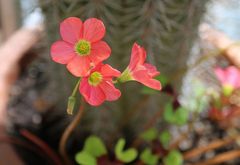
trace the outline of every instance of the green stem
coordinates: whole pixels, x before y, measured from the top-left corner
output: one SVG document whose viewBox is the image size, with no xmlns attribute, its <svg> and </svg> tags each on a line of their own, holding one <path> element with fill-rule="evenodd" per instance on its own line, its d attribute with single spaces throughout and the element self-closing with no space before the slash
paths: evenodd
<svg viewBox="0 0 240 165">
<path fill-rule="evenodd" d="M 67 154 L 66 147 L 67 142 L 72 133 L 77 126 L 80 122 L 83 114 L 84 108 L 84 100 L 82 97 L 79 110 L 75 117 L 65 130 L 61 138 L 59 148 L 60 153 L 63 158 L 65 164 L 67 165 L 71 165 L 73 164 L 69 158 Z"/>
<path fill-rule="evenodd" d="M 75 97 L 76 94 L 78 90 L 79 85 L 81 81 L 81 78 L 80 78 L 77 83 L 73 91 L 71 96 Z"/>
</svg>

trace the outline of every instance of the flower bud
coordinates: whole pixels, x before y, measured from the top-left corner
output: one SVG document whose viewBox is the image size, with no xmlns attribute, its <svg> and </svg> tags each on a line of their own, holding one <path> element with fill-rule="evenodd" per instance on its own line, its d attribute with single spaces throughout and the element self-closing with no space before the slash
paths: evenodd
<svg viewBox="0 0 240 165">
<path fill-rule="evenodd" d="M 67 112 L 70 116 L 71 115 L 73 114 L 74 106 L 75 108 L 76 98 L 74 96 L 70 96 L 68 99 L 68 103 Z"/>
</svg>

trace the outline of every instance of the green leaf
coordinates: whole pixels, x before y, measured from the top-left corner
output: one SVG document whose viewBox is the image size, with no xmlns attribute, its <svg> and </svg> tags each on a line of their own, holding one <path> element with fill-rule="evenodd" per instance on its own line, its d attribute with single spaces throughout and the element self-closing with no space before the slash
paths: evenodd
<svg viewBox="0 0 240 165">
<path fill-rule="evenodd" d="M 120 139 L 119 139 L 115 147 L 115 152 L 117 159 L 125 163 L 128 163 L 134 160 L 137 156 L 137 150 L 133 148 L 128 149 L 124 151 L 123 150 L 125 146 L 126 141 L 124 141 L 126 140 L 122 138 Z"/>
<path fill-rule="evenodd" d="M 169 131 L 165 131 L 161 133 L 159 137 L 159 139 L 162 145 L 166 148 L 167 148 L 171 139 L 171 133 L 170 135 Z"/>
<path fill-rule="evenodd" d="M 156 139 L 158 134 L 158 132 L 156 128 L 151 128 L 147 130 L 140 135 L 140 137 L 146 141 L 150 142 L 151 141 Z"/>
<path fill-rule="evenodd" d="M 141 153 L 140 158 L 140 159 L 144 164 L 149 165 L 156 165 L 158 163 L 159 157 L 160 156 L 155 155 L 154 156 L 149 148 L 148 148 L 146 149 Z"/>
<path fill-rule="evenodd" d="M 174 123 L 175 119 L 175 118 L 173 110 L 172 103 L 167 103 L 164 109 L 164 115 L 163 113 L 164 120 L 170 123 Z"/>
<path fill-rule="evenodd" d="M 182 125 L 186 124 L 186 123 L 188 120 L 189 113 L 185 108 L 181 107 L 180 107 L 174 112 L 173 110 L 172 103 L 167 103 L 165 107 L 163 116 L 165 121 L 169 122 L 169 123 L 178 125 Z"/>
<path fill-rule="evenodd" d="M 143 86 L 141 92 L 141 93 L 149 95 L 153 95 L 159 93 L 159 91 L 148 87 L 147 86 Z"/>
<path fill-rule="evenodd" d="M 161 82 L 162 87 L 164 87 L 169 83 L 169 79 L 164 75 L 162 74 L 158 76 L 154 79 L 160 80 L 159 81 Z"/>
<path fill-rule="evenodd" d="M 183 160 L 182 156 L 180 152 L 176 150 L 174 150 L 170 152 L 164 159 L 164 164 L 167 165 L 181 165 L 183 164 Z"/>
<path fill-rule="evenodd" d="M 78 164 L 83 165 L 97 165 L 97 161 L 96 158 L 95 158 L 91 155 L 88 153 L 84 151 L 82 151 L 80 152 L 75 155 L 75 159 Z"/>
<path fill-rule="evenodd" d="M 90 138 L 89 136 L 85 142 L 83 150 L 84 151 L 90 154 L 94 157 L 99 157 L 107 154 L 107 151 L 105 146 L 101 139 L 96 136 L 90 136 Z"/>
<path fill-rule="evenodd" d="M 175 124 L 179 125 L 183 125 L 186 124 L 187 120 L 188 122 L 188 117 L 189 113 L 185 108 L 181 107 L 180 107 L 176 110 L 175 115 Z"/>
</svg>

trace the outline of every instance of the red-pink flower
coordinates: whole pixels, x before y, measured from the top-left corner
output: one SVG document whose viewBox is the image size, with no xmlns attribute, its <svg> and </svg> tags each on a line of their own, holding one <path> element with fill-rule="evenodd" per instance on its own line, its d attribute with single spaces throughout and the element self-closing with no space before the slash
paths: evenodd
<svg viewBox="0 0 240 165">
<path fill-rule="evenodd" d="M 232 91 L 237 88 L 240 88 L 240 71 L 237 67 L 231 66 L 224 69 L 218 67 L 214 69 L 216 75 L 221 83 L 223 87 L 224 93 L 229 94 L 231 94 Z"/>
<path fill-rule="evenodd" d="M 114 87 L 112 79 L 113 77 L 117 77 L 121 74 L 118 70 L 114 69 L 109 65 L 100 63 L 99 65 L 92 69 L 90 73 L 86 76 L 82 78 L 79 89 L 81 94 L 82 94 L 85 99 L 90 105 L 97 106 L 101 104 L 106 100 L 108 101 L 112 101 L 116 100 L 121 96 L 121 92 L 117 89 Z"/>
<path fill-rule="evenodd" d="M 122 82 L 133 80 L 137 81 L 149 87 L 154 89 L 159 90 L 161 89 L 161 83 L 157 80 L 156 80 L 153 78 L 161 73 L 158 71 L 157 71 L 156 67 L 148 63 L 145 63 L 146 57 L 146 52 L 144 48 L 135 43 L 133 46 L 131 56 L 130 63 L 129 65 L 118 79 L 121 83 Z"/>
<path fill-rule="evenodd" d="M 96 65 L 109 57 L 111 53 L 111 50 L 107 43 L 101 40 L 105 34 L 105 27 L 102 21 L 98 19 L 94 18 L 87 19 L 84 23 L 79 18 L 75 17 L 69 17 L 63 21 L 60 25 L 60 32 L 62 39 L 52 44 L 51 49 L 51 56 L 54 61 L 61 64 L 67 64 L 67 69 L 74 75 L 79 77 L 87 74 L 90 68 Z"/>
</svg>

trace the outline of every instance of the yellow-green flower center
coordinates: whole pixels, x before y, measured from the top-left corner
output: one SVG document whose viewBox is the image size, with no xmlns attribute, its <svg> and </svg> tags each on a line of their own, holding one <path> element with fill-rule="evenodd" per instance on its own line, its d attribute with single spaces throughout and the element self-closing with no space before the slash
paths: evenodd
<svg viewBox="0 0 240 165">
<path fill-rule="evenodd" d="M 234 90 L 234 87 L 230 85 L 226 84 L 224 85 L 223 86 L 223 94 L 226 96 L 230 96 Z"/>
<path fill-rule="evenodd" d="M 102 74 L 98 72 L 93 72 L 88 79 L 89 84 L 93 86 L 97 86 L 100 82 L 101 84 L 102 78 Z"/>
<path fill-rule="evenodd" d="M 80 40 L 76 43 L 75 48 L 75 50 L 78 55 L 82 56 L 86 56 L 90 54 L 91 46 L 90 42 L 89 42 L 85 40 Z"/>
</svg>

